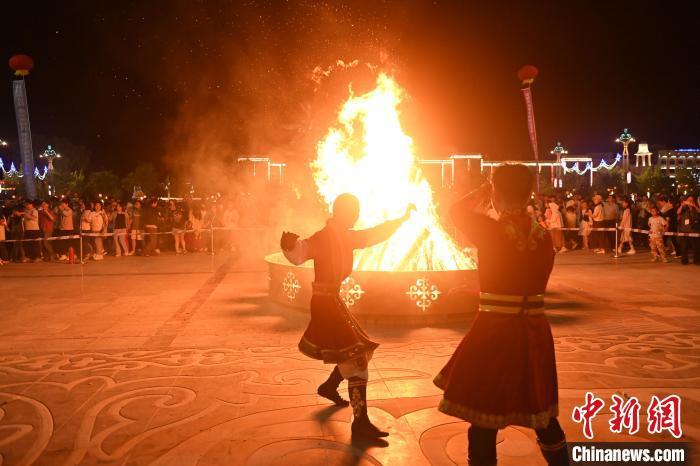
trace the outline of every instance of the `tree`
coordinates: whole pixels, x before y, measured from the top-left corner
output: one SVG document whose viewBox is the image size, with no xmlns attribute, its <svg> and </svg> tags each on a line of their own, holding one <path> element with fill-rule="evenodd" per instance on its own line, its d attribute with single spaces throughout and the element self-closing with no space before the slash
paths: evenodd
<svg viewBox="0 0 700 466">
<path fill-rule="evenodd" d="M 87 178 L 87 182 L 85 187 L 87 192 L 93 196 L 96 196 L 100 194 L 107 197 L 115 197 L 119 196 L 121 189 L 119 177 L 114 172 L 107 170 L 91 172 Z"/>
<path fill-rule="evenodd" d="M 593 191 L 600 193 L 604 193 L 611 189 L 616 192 L 621 192 L 624 188 L 625 176 L 621 168 L 615 168 L 608 170 L 600 170 L 593 175 Z"/>
<path fill-rule="evenodd" d="M 699 181 L 700 175 L 700 171 L 689 168 L 675 168 L 675 185 L 677 194 L 693 194 L 697 192 L 700 185 Z"/>
<path fill-rule="evenodd" d="M 585 196 L 589 196 L 591 191 L 589 174 L 587 171 L 584 175 L 580 175 L 574 172 L 571 172 L 564 175 L 563 182 L 564 189 Z"/>
<path fill-rule="evenodd" d="M 54 171 L 52 174 L 51 182 L 56 188 L 56 194 L 61 195 L 75 192 L 82 194 L 85 188 L 85 176 L 82 170 L 76 170 L 72 171 Z"/>
<path fill-rule="evenodd" d="M 642 192 L 647 192 L 652 194 L 659 193 L 669 194 L 672 190 L 672 181 L 669 177 L 665 177 L 658 166 L 652 166 L 646 168 L 636 179 L 637 184 Z"/>
<path fill-rule="evenodd" d="M 537 175 L 539 178 L 540 193 L 538 194 L 551 195 L 555 193 L 555 189 L 552 185 L 550 173 L 549 169 L 546 167 L 542 168 L 541 172 Z"/>
<path fill-rule="evenodd" d="M 152 196 L 159 187 L 159 176 L 154 166 L 149 163 L 144 163 L 136 166 L 136 168 L 122 179 L 122 187 L 127 193 L 131 194 L 133 191 L 135 186 L 139 186 L 144 193 Z"/>
</svg>

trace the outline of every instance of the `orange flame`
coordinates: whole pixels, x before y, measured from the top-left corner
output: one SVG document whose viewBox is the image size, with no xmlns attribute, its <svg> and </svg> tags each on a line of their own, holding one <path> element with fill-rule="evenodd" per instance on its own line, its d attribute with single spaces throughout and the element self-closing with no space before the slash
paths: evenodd
<svg viewBox="0 0 700 466">
<path fill-rule="evenodd" d="M 410 202 L 418 208 L 389 241 L 358 252 L 355 257 L 355 270 L 409 271 L 473 269 L 475 264 L 469 253 L 461 250 L 439 222 L 431 188 L 418 165 L 413 149 L 413 140 L 402 130 L 398 108 L 404 93 L 394 79 L 381 72 L 377 78 L 375 89 L 363 95 L 354 96 L 351 87 L 349 98 L 340 109 L 337 125 L 329 128 L 328 133 L 317 145 L 317 157 L 311 165 L 318 191 L 329 206 L 338 195 L 345 192 L 353 193 L 360 200 L 361 210 L 357 228 L 365 228 L 401 216 Z"/>
</svg>

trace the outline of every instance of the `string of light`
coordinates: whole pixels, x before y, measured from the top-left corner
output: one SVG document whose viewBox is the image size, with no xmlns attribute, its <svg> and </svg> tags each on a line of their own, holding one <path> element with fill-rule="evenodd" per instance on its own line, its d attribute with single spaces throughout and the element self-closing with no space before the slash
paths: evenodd
<svg viewBox="0 0 700 466">
<path fill-rule="evenodd" d="M 575 162 L 573 166 L 570 168 L 566 166 L 566 161 L 562 161 L 561 165 L 565 173 L 576 173 L 579 175 L 583 175 L 590 171 L 596 172 L 602 169 L 606 169 L 609 170 L 615 167 L 622 158 L 621 154 L 617 154 L 615 159 L 612 163 L 608 163 L 603 159 L 601 159 L 601 162 L 594 168 L 592 162 L 586 162 L 586 167 L 582 170 L 579 165 L 579 162 Z"/>
<path fill-rule="evenodd" d="M 11 162 L 9 170 L 6 170 L 2 158 L 0 158 L 0 168 L 5 178 L 14 178 L 12 177 L 21 178 L 25 177 L 21 170 L 17 170 L 13 162 Z M 49 171 L 48 166 L 45 166 L 42 173 L 36 166 L 34 172 L 34 176 L 38 179 L 43 181 L 46 177 Z"/>
</svg>

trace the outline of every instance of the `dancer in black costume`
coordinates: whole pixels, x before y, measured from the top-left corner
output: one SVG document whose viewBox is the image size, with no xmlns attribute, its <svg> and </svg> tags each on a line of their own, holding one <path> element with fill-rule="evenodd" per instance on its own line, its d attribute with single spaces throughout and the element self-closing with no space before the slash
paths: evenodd
<svg viewBox="0 0 700 466">
<path fill-rule="evenodd" d="M 409 217 L 414 206 L 409 206 L 403 216 L 368 229 L 356 231 L 351 229 L 359 217 L 359 200 L 351 194 L 340 194 L 333 204 L 333 214 L 324 228 L 307 239 L 300 240 L 298 235 L 288 232 L 282 234 L 281 247 L 286 257 L 293 263 L 298 265 L 310 259 L 314 260 L 315 279 L 310 307 L 311 320 L 299 344 L 300 351 L 310 357 L 335 366 L 328 379 L 318 387 L 318 394 L 341 406 L 352 405 L 354 418 L 352 425 L 352 436 L 376 438 L 388 436 L 387 432 L 382 431 L 371 423 L 367 414 L 366 388 L 368 376 L 368 363 L 379 344 L 371 341 L 339 297 L 340 283 L 352 273 L 354 250 L 368 247 L 388 239 Z M 349 403 L 340 396 L 337 390 L 344 377 L 348 379 Z"/>
</svg>

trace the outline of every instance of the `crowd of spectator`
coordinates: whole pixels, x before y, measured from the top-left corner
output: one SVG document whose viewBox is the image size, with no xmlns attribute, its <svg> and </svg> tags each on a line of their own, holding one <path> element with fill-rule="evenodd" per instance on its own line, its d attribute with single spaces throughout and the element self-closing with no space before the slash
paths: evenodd
<svg viewBox="0 0 700 466">
<path fill-rule="evenodd" d="M 160 254 L 161 250 L 169 250 L 179 254 L 225 250 L 236 251 L 238 247 L 235 232 L 243 227 L 255 228 L 259 220 L 253 207 L 248 205 L 244 199 L 219 199 L 196 200 L 189 197 L 179 200 L 150 198 L 125 201 L 114 199 L 87 201 L 74 196 L 40 201 L 28 200 L 9 200 L 0 205 L 0 263 L 53 261 L 72 262 L 82 260 L 102 261 L 106 255 L 121 257 L 136 255 L 147 256 Z"/>
<path fill-rule="evenodd" d="M 246 248 L 260 254 L 268 253 L 273 243 L 260 238 L 275 237 L 275 229 L 293 226 L 298 211 L 316 208 L 303 199 L 280 187 L 267 190 L 268 200 L 242 193 L 234 197 L 166 199 L 150 198 L 123 201 L 116 199 L 89 201 L 73 196 L 40 201 L 12 200 L 0 201 L 0 265 L 10 262 L 56 261 L 60 262 L 101 261 L 106 256 L 122 257 L 135 255 L 150 256 L 166 251 L 182 254 L 197 252 L 240 251 L 243 241 Z M 528 205 L 528 211 L 537 222 L 550 231 L 555 250 L 559 253 L 577 249 L 589 250 L 598 253 L 634 254 L 641 250 L 650 250 L 653 261 L 677 258 L 687 265 L 691 256 L 695 264 L 700 264 L 700 238 L 681 234 L 700 233 L 700 204 L 694 197 L 643 196 L 595 195 L 589 199 L 579 196 L 538 196 Z M 253 234 L 242 235 L 245 229 L 258 231 Z M 258 249 L 253 244 L 257 241 L 262 243 Z"/>
<path fill-rule="evenodd" d="M 566 198 L 559 196 L 545 196 L 531 202 L 527 210 L 538 223 L 550 231 L 555 249 L 558 253 L 576 249 L 590 250 L 599 254 L 610 252 L 618 254 L 634 254 L 639 250 L 650 250 L 653 261 L 667 262 L 672 258 L 679 258 L 682 264 L 688 264 L 691 253 L 695 264 L 700 264 L 700 238 L 686 234 L 700 234 L 700 201 L 692 196 L 674 197 L 659 195 L 650 198 L 646 195 L 630 197 L 610 194 L 606 196 L 595 194 L 590 200 L 577 195 Z"/>
</svg>

